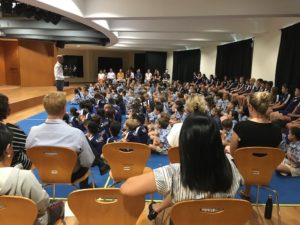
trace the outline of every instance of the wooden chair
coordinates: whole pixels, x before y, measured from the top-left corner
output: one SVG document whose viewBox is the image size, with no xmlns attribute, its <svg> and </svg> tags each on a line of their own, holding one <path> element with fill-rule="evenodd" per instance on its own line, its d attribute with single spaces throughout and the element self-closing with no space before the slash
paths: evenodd
<svg viewBox="0 0 300 225">
<path fill-rule="evenodd" d="M 77 162 L 78 157 L 76 152 L 71 149 L 62 147 L 46 146 L 37 146 L 27 150 L 27 154 L 30 159 L 38 171 L 41 180 L 44 186 L 49 185 L 53 185 L 53 196 L 55 199 L 55 184 L 69 184 L 76 188 L 75 183 L 78 183 L 86 179 L 91 174 L 89 170 L 84 176 L 83 176 L 74 182 L 72 184 L 71 180 L 72 174 Z M 94 180 L 92 176 L 92 183 L 94 188 Z"/>
<path fill-rule="evenodd" d="M 180 147 L 172 147 L 168 149 L 168 158 L 171 164 L 178 163 L 180 163 L 179 148 Z"/>
<path fill-rule="evenodd" d="M 18 196 L 7 196 L 3 195 L 5 196 L 0 196 L 0 224 L 3 225 L 32 225 L 36 219 L 37 217 L 37 207 L 35 203 L 31 200 L 27 198 Z"/>
<path fill-rule="evenodd" d="M 118 188 L 105 189 L 95 188 L 97 189 L 80 190 L 70 193 L 68 200 L 69 207 L 76 217 L 80 225 L 93 225 L 97 224 L 114 225 L 116 224 L 121 225 L 135 225 L 139 217 L 145 206 L 144 196 L 132 197 L 125 196 L 121 194 Z"/>
<path fill-rule="evenodd" d="M 193 200 L 176 203 L 173 207 L 171 211 L 171 219 L 175 225 L 201 224 L 206 225 L 244 225 L 250 218 L 252 207 L 250 202 L 244 200 L 234 199 L 228 199 L 230 198 L 222 199 L 213 198 L 211 199 Z"/>
<path fill-rule="evenodd" d="M 238 169 L 244 179 L 245 185 L 253 185 L 257 186 L 256 200 L 256 204 L 258 204 L 259 194 L 259 190 L 261 187 L 266 189 L 274 193 L 279 211 L 278 195 L 277 191 L 270 188 L 268 186 L 272 178 L 273 173 L 277 167 L 283 160 L 285 156 L 284 152 L 278 148 L 266 147 L 246 147 L 237 149 L 234 153 L 234 159 Z"/>
<path fill-rule="evenodd" d="M 143 144 L 131 142 L 121 142 L 117 143 L 111 143 L 103 145 L 103 156 L 110 166 L 111 170 L 110 172 L 110 176 L 115 182 L 109 187 L 111 187 L 131 177 L 145 173 L 151 171 L 151 168 L 145 167 L 151 153 L 149 146 Z"/>
</svg>

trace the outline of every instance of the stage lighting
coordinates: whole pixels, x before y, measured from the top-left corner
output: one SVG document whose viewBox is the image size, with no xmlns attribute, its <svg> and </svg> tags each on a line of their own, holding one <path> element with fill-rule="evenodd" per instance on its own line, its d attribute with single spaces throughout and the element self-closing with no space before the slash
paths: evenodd
<svg viewBox="0 0 300 225">
<path fill-rule="evenodd" d="M 45 13 L 45 11 L 41 9 L 37 9 L 35 13 L 34 18 L 39 21 L 40 20 L 42 19 Z"/>
<path fill-rule="evenodd" d="M 12 14 L 13 5 L 12 0 L 1 0 L 1 5 L 2 15 L 5 16 L 11 16 Z"/>
<path fill-rule="evenodd" d="M 43 18 L 46 23 L 49 23 L 51 19 L 52 16 L 50 12 L 45 12 Z"/>
<path fill-rule="evenodd" d="M 25 4 L 21 3 L 17 3 L 14 9 L 15 14 L 19 16 L 23 15 L 27 7 Z"/>
<path fill-rule="evenodd" d="M 31 6 L 27 6 L 24 12 L 24 16 L 28 18 L 30 18 L 34 16 L 36 12 L 36 8 Z"/>
<path fill-rule="evenodd" d="M 50 23 L 54 23 L 52 24 L 56 25 L 60 22 L 61 18 L 61 16 L 57 14 L 53 14 L 53 15 L 50 21 L 52 22 Z"/>
</svg>

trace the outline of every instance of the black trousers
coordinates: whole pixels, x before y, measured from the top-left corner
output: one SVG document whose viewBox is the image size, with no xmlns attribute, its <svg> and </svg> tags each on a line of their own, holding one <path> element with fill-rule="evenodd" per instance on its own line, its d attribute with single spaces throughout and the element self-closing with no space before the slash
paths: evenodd
<svg viewBox="0 0 300 225">
<path fill-rule="evenodd" d="M 64 87 L 64 80 L 56 80 L 56 85 L 57 91 L 63 91 Z"/>
</svg>

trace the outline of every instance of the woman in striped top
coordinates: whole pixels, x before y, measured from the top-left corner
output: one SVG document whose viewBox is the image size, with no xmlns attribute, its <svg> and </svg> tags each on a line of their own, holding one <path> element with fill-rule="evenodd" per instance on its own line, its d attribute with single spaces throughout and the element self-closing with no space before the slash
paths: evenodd
<svg viewBox="0 0 300 225">
<path fill-rule="evenodd" d="M 150 205 L 149 209 L 157 213 L 174 203 L 186 200 L 192 200 L 206 198 L 234 197 L 240 186 L 241 177 L 237 169 L 231 159 L 229 155 L 225 155 L 223 148 L 219 131 L 213 119 L 207 116 L 193 113 L 183 123 L 179 138 L 179 142 L 180 164 L 173 164 L 152 170 L 153 172 L 130 178 L 121 187 L 121 192 L 126 195 L 132 196 L 148 194 L 149 193 L 158 192 L 166 197 L 164 201 L 160 204 Z"/>
<path fill-rule="evenodd" d="M 28 159 L 25 153 L 25 149 L 26 135 L 23 130 L 22 130 L 17 126 L 13 124 L 8 123 L 4 124 L 4 120 L 6 119 L 10 112 L 8 97 L 0 93 L 0 123 L 5 125 L 9 129 L 13 136 L 13 141 L 12 141 L 14 153 L 13 159 L 11 165 L 12 166 L 17 166 L 23 169 L 30 169 L 32 165 L 31 161 Z"/>
</svg>

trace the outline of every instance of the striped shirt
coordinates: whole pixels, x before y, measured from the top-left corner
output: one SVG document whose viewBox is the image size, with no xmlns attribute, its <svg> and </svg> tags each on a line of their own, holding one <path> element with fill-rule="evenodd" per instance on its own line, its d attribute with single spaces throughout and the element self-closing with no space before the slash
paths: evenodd
<svg viewBox="0 0 300 225">
<path fill-rule="evenodd" d="M 8 129 L 12 132 L 13 138 L 12 142 L 14 153 L 13 159 L 11 165 L 11 166 L 15 166 L 18 164 L 22 164 L 24 170 L 25 169 L 30 169 L 32 164 L 25 153 L 26 134 L 17 126 L 13 124 L 7 123 L 6 125 Z"/>
<path fill-rule="evenodd" d="M 233 179 L 231 188 L 226 192 L 222 193 L 222 192 L 215 193 L 205 192 L 199 192 L 192 190 L 191 191 L 188 187 L 184 187 L 181 181 L 180 170 L 180 164 L 172 164 L 162 167 L 158 168 L 153 171 L 154 173 L 156 185 L 158 192 L 164 196 L 171 193 L 172 198 L 172 202 L 174 203 L 187 200 L 193 200 L 207 198 L 229 198 L 227 197 L 233 198 L 238 190 L 239 189 L 242 178 L 238 171 L 236 167 L 230 158 L 230 157 L 227 153 L 227 157 L 230 163 L 232 169 L 233 175 Z"/>
</svg>

